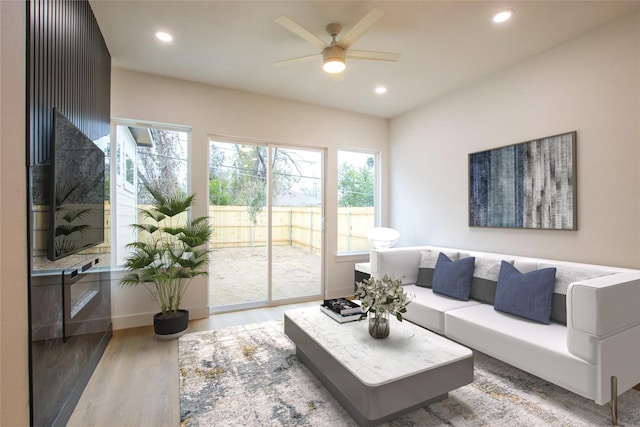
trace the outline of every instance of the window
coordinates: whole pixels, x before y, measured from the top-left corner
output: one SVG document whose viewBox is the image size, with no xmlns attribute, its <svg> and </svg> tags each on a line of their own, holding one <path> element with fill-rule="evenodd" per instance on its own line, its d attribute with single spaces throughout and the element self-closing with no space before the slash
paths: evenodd
<svg viewBox="0 0 640 427">
<path fill-rule="evenodd" d="M 186 193 L 188 190 L 187 133 L 172 130 L 156 129 L 146 129 L 149 133 L 150 140 L 148 144 L 138 142 L 135 155 L 136 159 L 137 184 L 138 203 L 148 203 L 153 200 L 145 188 L 149 186 L 156 187 L 167 195 L 176 189 Z M 125 171 L 128 175 L 130 167 L 127 163 Z"/>
<path fill-rule="evenodd" d="M 125 178 L 124 182 L 125 186 L 132 191 L 135 184 L 135 166 L 132 158 L 127 154 L 125 157 Z"/>
<path fill-rule="evenodd" d="M 155 187 L 168 196 L 175 188 L 188 193 L 188 146 L 189 134 L 186 129 L 176 129 L 157 127 L 141 127 L 137 125 L 118 124 L 116 128 L 115 178 L 114 199 L 112 204 L 113 238 L 112 252 L 115 265 L 122 265 L 127 254 L 126 245 L 136 240 L 135 233 L 132 233 L 131 224 L 139 223 L 138 210 L 153 202 L 146 186 Z"/>
<path fill-rule="evenodd" d="M 338 150 L 338 232 L 337 245 L 339 254 L 368 251 L 369 247 L 366 232 L 377 225 L 376 211 L 377 193 L 377 153 L 351 150 Z"/>
</svg>

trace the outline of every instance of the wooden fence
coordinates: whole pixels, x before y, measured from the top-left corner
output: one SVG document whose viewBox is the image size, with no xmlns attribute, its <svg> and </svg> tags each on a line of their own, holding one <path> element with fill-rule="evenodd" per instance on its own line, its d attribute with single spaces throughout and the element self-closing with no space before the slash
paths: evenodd
<svg viewBox="0 0 640 427">
<path fill-rule="evenodd" d="M 251 222 L 246 207 L 240 206 L 210 206 L 210 215 L 214 231 L 212 242 L 212 247 L 216 248 L 254 246 L 265 246 L 267 237 L 266 214 L 262 211 L 258 216 L 255 226 Z M 315 207 L 274 207 L 272 211 L 272 241 L 274 245 L 288 245 L 305 249 L 311 252 L 318 253 L 321 247 L 322 221 L 320 209 Z M 372 206 L 365 208 L 338 208 L 338 247 L 340 252 L 368 250 L 368 242 L 365 234 L 367 230 L 373 227 L 374 219 Z"/>
<path fill-rule="evenodd" d="M 213 227 L 212 248 L 264 246 L 267 240 L 266 215 L 263 211 L 258 214 L 256 224 L 252 225 L 246 206 L 210 206 L 209 213 Z M 322 223 L 320 208 L 314 207 L 274 207 L 272 219 L 272 240 L 274 245 L 287 245 L 301 248 L 317 254 L 321 249 Z M 338 252 L 367 251 L 369 246 L 365 233 L 374 225 L 374 207 L 369 207 L 338 208 Z M 34 209 L 35 236 L 34 256 L 46 256 L 46 237 L 48 233 L 48 208 L 39 206 Z M 110 204 L 105 205 L 105 242 L 88 250 L 84 253 L 108 253 L 110 249 Z M 150 206 L 140 206 L 140 208 L 147 208 Z"/>
<path fill-rule="evenodd" d="M 338 218 L 337 216 L 338 227 L 337 246 L 340 253 L 348 252 L 369 251 L 369 243 L 365 233 L 375 226 L 374 207 L 346 207 L 338 209 Z"/>
<path fill-rule="evenodd" d="M 46 257 L 47 253 L 47 247 L 49 235 L 49 226 L 50 222 L 49 213 L 49 207 L 46 205 L 34 205 L 32 212 L 33 229 L 32 242 L 33 258 L 40 258 Z M 105 229 L 104 242 L 98 245 L 85 250 L 80 253 L 87 254 L 105 254 L 110 252 L 110 232 L 111 224 L 110 205 L 108 201 L 105 204 L 105 212 L 104 225 Z M 56 263 L 47 263 L 53 267 Z"/>
</svg>

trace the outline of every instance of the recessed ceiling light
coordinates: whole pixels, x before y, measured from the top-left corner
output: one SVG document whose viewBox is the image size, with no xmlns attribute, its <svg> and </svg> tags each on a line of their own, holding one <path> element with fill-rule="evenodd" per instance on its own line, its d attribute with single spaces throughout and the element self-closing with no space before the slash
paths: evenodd
<svg viewBox="0 0 640 427">
<path fill-rule="evenodd" d="M 161 31 L 157 31 L 155 34 L 156 38 L 164 42 L 168 42 L 172 41 L 173 37 L 168 33 Z"/>
<path fill-rule="evenodd" d="M 383 94 L 387 92 L 387 88 L 383 86 L 379 86 L 375 88 L 375 93 L 379 94 Z"/>
<path fill-rule="evenodd" d="M 513 15 L 513 10 L 509 9 L 505 9 L 495 14 L 493 18 L 493 22 L 497 23 L 501 23 L 506 21 L 510 19 Z"/>
</svg>

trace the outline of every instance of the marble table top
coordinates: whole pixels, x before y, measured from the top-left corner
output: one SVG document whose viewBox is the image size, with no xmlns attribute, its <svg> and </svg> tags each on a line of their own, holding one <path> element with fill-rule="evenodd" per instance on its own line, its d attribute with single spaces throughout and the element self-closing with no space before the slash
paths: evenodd
<svg viewBox="0 0 640 427">
<path fill-rule="evenodd" d="M 471 350 L 443 337 L 407 321 L 400 322 L 391 316 L 390 335 L 385 339 L 375 339 L 368 334 L 368 320 L 338 323 L 322 312 L 318 306 L 286 311 L 285 318 L 294 323 L 365 385 L 377 386 L 433 369 L 463 359 L 472 357 Z"/>
</svg>

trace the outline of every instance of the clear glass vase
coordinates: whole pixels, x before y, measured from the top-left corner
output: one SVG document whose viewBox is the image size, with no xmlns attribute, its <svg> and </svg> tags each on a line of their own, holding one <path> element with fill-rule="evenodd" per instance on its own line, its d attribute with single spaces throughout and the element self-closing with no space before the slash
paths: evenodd
<svg viewBox="0 0 640 427">
<path fill-rule="evenodd" d="M 377 338 L 385 338 L 389 335 L 390 329 L 390 322 L 389 313 L 372 313 L 370 312 L 368 317 L 369 321 L 369 333 L 372 337 Z"/>
</svg>

